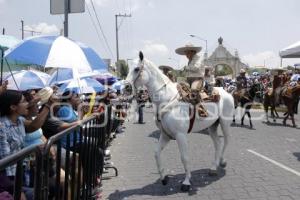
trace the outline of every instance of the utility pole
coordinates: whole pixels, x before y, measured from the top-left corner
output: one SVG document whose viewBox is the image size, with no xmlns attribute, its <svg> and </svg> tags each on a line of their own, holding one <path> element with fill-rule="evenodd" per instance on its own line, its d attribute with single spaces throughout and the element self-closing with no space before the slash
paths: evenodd
<svg viewBox="0 0 300 200">
<path fill-rule="evenodd" d="M 117 74 L 119 70 L 118 67 L 119 55 L 119 51 L 118 36 L 119 27 L 118 24 L 118 17 L 131 17 L 131 14 L 127 15 L 128 14 L 118 14 L 114 16 L 116 17 L 115 18 L 116 34 L 116 49 L 117 63 L 116 61 L 117 65 Z"/>
<path fill-rule="evenodd" d="M 22 37 L 22 41 L 24 38 L 24 22 L 25 21 L 21 20 L 21 25 Z"/>
<path fill-rule="evenodd" d="M 65 2 L 64 6 L 65 10 L 64 11 L 64 36 L 67 37 L 68 37 L 68 16 L 70 5 L 70 4 L 69 0 L 64 0 L 64 4 Z"/>
</svg>

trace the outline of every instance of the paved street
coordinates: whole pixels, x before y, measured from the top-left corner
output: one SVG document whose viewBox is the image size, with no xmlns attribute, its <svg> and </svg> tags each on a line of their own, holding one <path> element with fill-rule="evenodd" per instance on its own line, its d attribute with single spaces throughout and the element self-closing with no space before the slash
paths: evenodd
<svg viewBox="0 0 300 200">
<path fill-rule="evenodd" d="M 141 200 L 142 199 L 168 199 L 227 200 L 231 199 L 240 200 L 260 200 L 264 199 L 271 200 L 300 200 L 300 129 L 289 127 L 284 127 L 281 125 L 282 119 L 278 120 L 278 124 L 267 125 L 261 121 L 254 121 L 254 131 L 248 128 L 236 126 L 231 126 L 230 142 L 225 156 L 227 160 L 227 168 L 217 177 L 209 177 L 207 173 L 214 156 L 214 151 L 211 138 L 206 135 L 192 134 L 188 136 L 192 171 L 192 190 L 188 193 L 182 193 L 180 190 L 180 183 L 184 178 L 183 167 L 181 163 L 176 141 L 171 141 L 162 154 L 163 166 L 171 176 L 168 186 L 161 185 L 157 172 L 154 157 L 154 150 L 157 144 L 158 132 L 153 120 L 153 115 L 148 107 L 145 114 L 146 124 L 142 125 L 131 122 L 126 123 L 126 130 L 124 134 L 119 134 L 112 144 L 112 161 L 119 170 L 119 176 L 108 179 L 103 181 L 104 199 L 116 200 L 129 199 Z M 113 173 L 104 174 L 105 178 L 113 175 Z M 296 123 L 300 126 L 299 116 L 297 116 Z M 245 124 L 249 124 L 247 118 Z"/>
</svg>

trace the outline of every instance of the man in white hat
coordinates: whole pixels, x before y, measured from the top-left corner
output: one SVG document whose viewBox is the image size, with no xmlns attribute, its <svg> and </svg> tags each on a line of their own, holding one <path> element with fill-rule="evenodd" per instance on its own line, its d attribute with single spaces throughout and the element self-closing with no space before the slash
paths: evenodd
<svg viewBox="0 0 300 200">
<path fill-rule="evenodd" d="M 187 80 L 187 81 L 190 85 L 196 80 L 203 80 L 204 72 L 204 68 L 201 64 L 200 57 L 197 53 L 199 53 L 200 52 L 202 48 L 200 47 L 195 46 L 191 44 L 188 44 L 183 47 L 178 48 L 174 51 L 178 54 L 181 55 L 185 55 L 188 59 L 188 64 L 185 68 L 184 70 L 186 74 Z"/>
<path fill-rule="evenodd" d="M 192 90 L 188 91 L 191 90 L 184 85 L 186 84 L 180 84 L 178 85 L 179 91 L 185 91 L 185 95 L 184 93 L 181 94 L 183 94 L 182 98 L 184 99 L 188 97 L 186 101 L 187 101 L 195 105 L 197 105 L 197 109 L 199 116 L 203 117 L 207 117 L 208 113 L 200 102 L 201 95 L 200 94 L 203 88 L 204 74 L 204 66 L 202 66 L 199 55 L 196 54 L 201 51 L 201 47 L 197 47 L 191 44 L 188 44 L 183 47 L 178 48 L 174 51 L 180 55 L 185 55 L 188 59 L 188 66 L 186 66 L 184 70 L 187 80 L 188 84 L 190 85 Z"/>
</svg>

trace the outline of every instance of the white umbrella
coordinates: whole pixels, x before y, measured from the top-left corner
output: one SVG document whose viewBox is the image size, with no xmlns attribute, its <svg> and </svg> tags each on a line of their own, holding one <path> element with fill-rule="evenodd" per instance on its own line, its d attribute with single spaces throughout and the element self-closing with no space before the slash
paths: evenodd
<svg viewBox="0 0 300 200">
<path fill-rule="evenodd" d="M 280 57 L 283 58 L 300 58 L 300 41 L 297 42 L 283 49 L 279 52 Z"/>
</svg>

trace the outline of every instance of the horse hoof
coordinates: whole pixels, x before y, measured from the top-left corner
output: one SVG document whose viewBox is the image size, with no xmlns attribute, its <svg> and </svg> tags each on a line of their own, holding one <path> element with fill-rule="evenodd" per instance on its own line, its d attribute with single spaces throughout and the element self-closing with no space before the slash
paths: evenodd
<svg viewBox="0 0 300 200">
<path fill-rule="evenodd" d="M 169 176 L 165 176 L 163 180 L 162 181 L 162 185 L 167 185 L 169 181 Z"/>
<path fill-rule="evenodd" d="M 225 167 L 226 169 L 227 163 L 227 162 L 221 162 L 219 166 L 224 169 Z"/>
<path fill-rule="evenodd" d="M 210 169 L 208 173 L 209 176 L 218 176 L 218 172 L 219 171 L 215 170 Z"/>
<path fill-rule="evenodd" d="M 190 189 L 190 185 L 188 185 L 182 184 L 181 187 L 181 191 L 186 192 L 188 192 Z"/>
<path fill-rule="evenodd" d="M 283 122 L 283 125 L 286 126 L 286 122 Z"/>
</svg>

